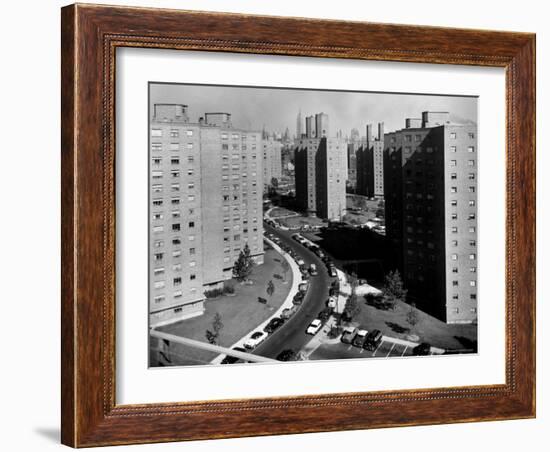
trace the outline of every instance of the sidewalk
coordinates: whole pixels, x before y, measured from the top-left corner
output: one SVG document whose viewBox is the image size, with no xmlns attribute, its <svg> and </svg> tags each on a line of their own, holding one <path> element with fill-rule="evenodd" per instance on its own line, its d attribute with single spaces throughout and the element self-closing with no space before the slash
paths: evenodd
<svg viewBox="0 0 550 452">
<path fill-rule="evenodd" d="M 281 249 L 280 247 L 270 240 L 264 237 L 264 240 L 286 259 L 290 266 L 292 274 L 292 283 L 291 288 L 285 300 L 279 308 L 267 319 L 259 325 L 251 330 L 244 336 L 228 348 L 241 347 L 251 334 L 256 331 L 263 331 L 263 329 L 274 317 L 278 317 L 285 308 L 289 308 L 293 306 L 293 300 L 294 296 L 298 291 L 298 285 L 302 282 L 301 278 L 302 276 L 298 265 L 291 256 Z M 219 355 L 210 362 L 212 364 L 219 364 L 223 359 L 225 355 Z"/>
</svg>

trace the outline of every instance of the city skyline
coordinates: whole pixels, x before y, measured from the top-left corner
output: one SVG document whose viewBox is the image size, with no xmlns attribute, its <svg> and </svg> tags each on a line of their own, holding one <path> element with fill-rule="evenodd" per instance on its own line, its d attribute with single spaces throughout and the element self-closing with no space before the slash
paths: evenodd
<svg viewBox="0 0 550 452">
<path fill-rule="evenodd" d="M 219 111 L 233 113 L 232 118 L 233 127 L 261 131 L 264 127 L 269 131 L 284 133 L 287 126 L 292 137 L 295 136 L 297 115 L 301 111 L 303 123 L 301 128 L 305 131 L 305 117 L 324 111 L 331 118 L 330 135 L 334 136 L 341 129 L 344 137 L 349 136 L 353 128 L 358 129 L 361 136 L 365 136 L 365 128 L 368 123 L 384 122 L 386 133 L 405 128 L 405 118 L 417 118 L 420 111 L 451 111 L 451 121 L 477 124 L 477 96 L 459 96 L 416 94 L 310 90 L 289 88 L 239 87 L 235 86 L 151 83 L 149 101 L 151 106 L 155 103 L 169 102 L 186 104 L 189 108 L 190 122 L 197 122 L 206 112 Z M 397 102 L 400 108 L 394 108 Z"/>
</svg>

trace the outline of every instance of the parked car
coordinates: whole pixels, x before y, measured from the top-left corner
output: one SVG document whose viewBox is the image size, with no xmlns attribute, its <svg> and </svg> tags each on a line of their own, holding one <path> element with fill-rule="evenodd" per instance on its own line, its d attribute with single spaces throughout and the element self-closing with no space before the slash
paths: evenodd
<svg viewBox="0 0 550 452">
<path fill-rule="evenodd" d="M 328 269 L 328 272 L 331 277 L 335 277 L 337 276 L 337 272 L 335 267 L 334 266 L 330 266 Z"/>
<path fill-rule="evenodd" d="M 297 264 L 300 266 L 306 265 L 305 264 L 304 260 L 300 257 L 299 256 L 296 260 Z"/>
<path fill-rule="evenodd" d="M 221 362 L 221 364 L 233 364 L 240 360 L 241 359 L 230 355 L 227 355 Z M 241 347 L 236 347 L 231 350 L 233 350 L 241 352 L 246 352 L 248 351 Z"/>
<path fill-rule="evenodd" d="M 413 356 L 426 356 L 431 354 L 431 345 L 428 343 L 422 343 L 413 348 L 412 352 Z"/>
<path fill-rule="evenodd" d="M 246 340 L 244 344 L 243 344 L 246 349 L 253 349 L 263 342 L 267 337 L 267 333 L 260 331 L 256 331 Z"/>
<path fill-rule="evenodd" d="M 357 347 L 363 347 L 366 338 L 368 333 L 368 331 L 363 329 L 359 329 L 353 339 L 352 344 L 353 345 Z"/>
<path fill-rule="evenodd" d="M 283 318 L 276 317 L 272 319 L 268 322 L 268 324 L 264 327 L 264 331 L 268 333 L 272 333 L 281 326 L 284 322 Z"/>
<path fill-rule="evenodd" d="M 322 321 L 319 319 L 314 319 L 310 324 L 307 329 L 306 332 L 306 334 L 314 335 L 321 329 L 322 325 Z"/>
<path fill-rule="evenodd" d="M 293 305 L 292 307 L 284 309 L 281 314 L 281 318 L 285 320 L 289 319 L 293 315 L 297 312 L 298 308 L 298 306 L 297 305 Z"/>
<path fill-rule="evenodd" d="M 289 349 L 286 349 L 277 355 L 276 359 L 280 361 L 290 361 L 294 359 L 296 355 L 296 354 L 293 350 Z"/>
<path fill-rule="evenodd" d="M 370 331 L 365 339 L 363 346 L 363 348 L 368 349 L 366 350 L 372 351 L 376 350 L 376 349 L 382 341 L 382 336 L 383 336 L 380 330 L 375 329 L 375 330 Z"/>
<path fill-rule="evenodd" d="M 307 282 L 302 282 L 304 283 L 300 283 L 298 287 L 300 292 L 305 292 L 307 291 L 309 287 L 309 283 Z"/>
<path fill-rule="evenodd" d="M 317 269 L 316 265 L 312 263 L 309 268 L 309 272 L 311 275 L 312 276 L 316 276 L 317 274 Z"/>
<path fill-rule="evenodd" d="M 267 299 L 262 297 L 258 297 L 257 301 L 263 304 L 267 304 Z"/>
<path fill-rule="evenodd" d="M 353 327 L 348 327 L 344 329 L 344 330 L 341 337 L 341 342 L 349 344 L 351 344 L 358 330 L 357 328 Z"/>
</svg>

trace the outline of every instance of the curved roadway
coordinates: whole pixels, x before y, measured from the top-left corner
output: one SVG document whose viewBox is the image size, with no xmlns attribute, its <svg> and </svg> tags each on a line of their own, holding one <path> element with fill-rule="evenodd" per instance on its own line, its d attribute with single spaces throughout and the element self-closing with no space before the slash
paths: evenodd
<svg viewBox="0 0 550 452">
<path fill-rule="evenodd" d="M 264 230 L 266 234 L 271 233 L 277 237 L 303 258 L 306 265 L 315 264 L 318 270 L 318 275 L 309 278 L 310 286 L 299 310 L 277 330 L 272 334 L 261 344 L 252 353 L 274 359 L 282 350 L 291 349 L 297 353 L 311 340 L 312 336 L 305 333 L 308 326 L 313 319 L 317 318 L 318 313 L 325 308 L 329 289 L 333 279 L 329 276 L 325 265 L 321 259 L 308 249 L 290 237 L 296 232 L 276 229 L 264 223 Z"/>
</svg>

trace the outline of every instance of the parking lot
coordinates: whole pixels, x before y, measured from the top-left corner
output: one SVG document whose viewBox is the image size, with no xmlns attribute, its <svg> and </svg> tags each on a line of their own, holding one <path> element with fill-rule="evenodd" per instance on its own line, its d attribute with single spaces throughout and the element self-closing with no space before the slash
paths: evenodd
<svg viewBox="0 0 550 452">
<path fill-rule="evenodd" d="M 382 358 L 395 357 L 412 356 L 412 347 L 403 344 L 392 342 L 384 338 L 377 348 L 373 351 L 340 342 L 322 344 L 309 356 L 309 360 L 343 359 L 372 358 Z"/>
</svg>

